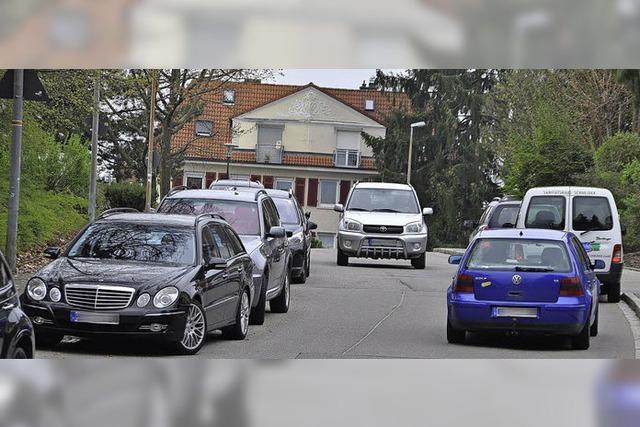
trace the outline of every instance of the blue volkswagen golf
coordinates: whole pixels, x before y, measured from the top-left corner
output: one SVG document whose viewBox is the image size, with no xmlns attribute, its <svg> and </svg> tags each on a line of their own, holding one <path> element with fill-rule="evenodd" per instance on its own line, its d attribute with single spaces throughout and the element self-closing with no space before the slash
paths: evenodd
<svg viewBox="0 0 640 427">
<path fill-rule="evenodd" d="M 479 332 L 484 331 L 525 332 L 565 335 L 571 336 L 572 349 L 589 349 L 590 337 L 598 334 L 598 300 L 600 284 L 593 269 L 601 268 L 602 259 L 591 262 L 582 244 L 574 234 L 555 230 L 527 229 L 498 229 L 479 232 L 471 242 L 464 255 L 449 257 L 449 263 L 460 265 L 447 294 L 447 338 L 450 343 L 464 343 L 467 331 Z"/>
</svg>

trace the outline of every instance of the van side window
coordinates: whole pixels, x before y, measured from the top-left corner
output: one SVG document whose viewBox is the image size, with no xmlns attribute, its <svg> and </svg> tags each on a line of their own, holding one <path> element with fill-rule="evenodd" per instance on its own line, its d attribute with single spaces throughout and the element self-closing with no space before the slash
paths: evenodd
<svg viewBox="0 0 640 427">
<path fill-rule="evenodd" d="M 525 228 L 533 228 L 554 229 L 563 230 L 565 226 L 565 208 L 566 202 L 564 196 L 532 196 L 527 211 L 525 223 Z"/>
<path fill-rule="evenodd" d="M 572 228 L 577 231 L 596 230 L 611 230 L 613 227 L 613 219 L 609 200 L 605 197 L 581 196 L 577 196 L 573 198 L 573 209 Z"/>
</svg>

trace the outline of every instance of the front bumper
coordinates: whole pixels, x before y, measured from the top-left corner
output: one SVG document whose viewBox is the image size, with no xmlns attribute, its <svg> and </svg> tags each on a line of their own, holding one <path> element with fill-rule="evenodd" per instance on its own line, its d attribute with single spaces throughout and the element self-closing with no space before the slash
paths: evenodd
<svg viewBox="0 0 640 427">
<path fill-rule="evenodd" d="M 369 234 L 344 231 L 340 230 L 338 233 L 338 247 L 342 252 L 351 257 L 357 257 L 379 259 L 410 259 L 419 257 L 426 251 L 427 239 L 427 234 Z"/>
<path fill-rule="evenodd" d="M 41 304 L 29 302 L 23 304 L 23 310 L 29 317 L 34 325 L 37 337 L 38 331 L 86 337 L 101 335 L 136 336 L 153 337 L 162 337 L 166 339 L 180 339 L 184 331 L 186 320 L 186 308 L 177 307 L 160 310 L 140 309 L 136 307 L 129 307 L 125 309 L 114 311 L 93 311 L 76 308 L 63 303 L 51 303 Z M 94 313 L 107 313 L 119 315 L 119 324 L 84 323 L 71 322 L 71 311 Z"/>
<path fill-rule="evenodd" d="M 590 318 L 589 305 L 577 302 L 576 298 L 560 297 L 556 303 L 519 303 L 496 301 L 479 301 L 471 294 L 448 294 L 448 306 L 449 320 L 454 328 L 471 331 L 502 331 L 548 333 L 568 335 L 575 335 L 579 333 Z M 497 317 L 495 309 L 497 307 L 535 307 L 539 313 L 536 318 L 518 317 Z"/>
</svg>

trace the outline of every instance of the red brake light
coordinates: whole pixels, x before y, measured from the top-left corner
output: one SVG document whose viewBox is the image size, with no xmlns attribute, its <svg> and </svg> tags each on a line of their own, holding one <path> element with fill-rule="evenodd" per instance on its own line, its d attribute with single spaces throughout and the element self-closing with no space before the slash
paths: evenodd
<svg viewBox="0 0 640 427">
<path fill-rule="evenodd" d="M 456 279 L 453 289 L 454 292 L 463 293 L 473 293 L 473 279 L 470 275 L 464 274 L 459 274 Z"/>
<path fill-rule="evenodd" d="M 616 244 L 613 249 L 612 260 L 611 262 L 614 264 L 621 264 L 623 261 L 622 245 L 620 244 Z"/>
<path fill-rule="evenodd" d="M 584 295 L 580 278 L 576 277 L 568 277 L 560 279 L 560 293 L 559 291 L 560 296 L 582 296 Z"/>
</svg>

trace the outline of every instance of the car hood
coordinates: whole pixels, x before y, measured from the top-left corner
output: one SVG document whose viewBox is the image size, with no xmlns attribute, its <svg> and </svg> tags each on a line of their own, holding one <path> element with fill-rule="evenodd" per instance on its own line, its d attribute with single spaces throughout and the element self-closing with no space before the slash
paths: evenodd
<svg viewBox="0 0 640 427">
<path fill-rule="evenodd" d="M 347 211 L 344 214 L 345 219 L 349 219 L 357 221 L 365 225 L 380 225 L 403 226 L 415 222 L 422 221 L 422 216 L 419 212 L 414 214 L 408 213 L 371 212 Z"/>
<path fill-rule="evenodd" d="M 105 260 L 73 259 L 64 257 L 53 262 L 41 270 L 36 276 L 50 283 L 97 283 L 126 285 L 138 288 L 145 288 L 149 286 L 175 284 L 197 268 L 193 266 L 178 266 L 114 260 Z"/>
<path fill-rule="evenodd" d="M 260 236 L 245 235 L 241 235 L 240 237 L 242 242 L 243 243 L 248 254 L 250 254 L 253 252 L 262 245 L 262 241 L 260 237 Z"/>
</svg>

